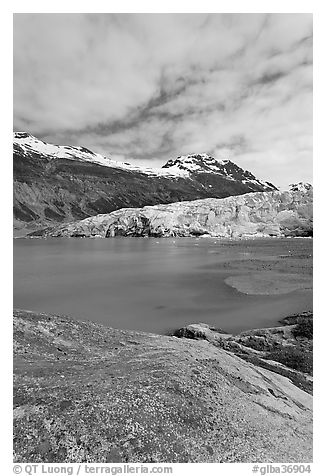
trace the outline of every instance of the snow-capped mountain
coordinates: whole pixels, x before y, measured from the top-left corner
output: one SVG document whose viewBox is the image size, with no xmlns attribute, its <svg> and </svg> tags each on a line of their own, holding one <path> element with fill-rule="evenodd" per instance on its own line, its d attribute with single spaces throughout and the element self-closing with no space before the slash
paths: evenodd
<svg viewBox="0 0 326 476">
<path fill-rule="evenodd" d="M 311 184 L 302 182 L 299 182 L 295 184 L 290 184 L 290 186 L 289 188 L 291 191 L 306 192 L 313 189 L 313 187 Z"/>
<path fill-rule="evenodd" d="M 66 146 L 49 144 L 25 132 L 15 132 L 13 148 L 14 156 L 14 214 L 16 227 L 34 229 L 43 227 L 53 222 L 62 222 L 78 220 L 101 213 L 108 213 L 121 208 L 129 208 L 207 198 L 219 198 L 259 191 L 269 191 L 277 189 L 271 183 L 261 181 L 229 160 L 218 160 L 206 154 L 183 156 L 170 160 L 161 168 L 151 168 L 139 167 L 126 163 L 118 162 L 83 147 Z"/>
<path fill-rule="evenodd" d="M 55 145 L 44 142 L 25 132 L 14 132 L 14 148 L 19 149 L 23 155 L 33 153 L 43 157 L 62 159 L 74 160 L 93 163 L 107 167 L 127 170 L 139 172 L 148 175 L 174 177 L 184 177 L 189 176 L 189 172 L 180 168 L 168 169 L 144 167 L 140 167 L 127 163 L 114 161 L 110 158 L 94 152 L 84 147 L 68 146 Z"/>
<path fill-rule="evenodd" d="M 179 156 L 175 159 L 170 159 L 163 167 L 163 169 L 169 169 L 175 173 L 179 170 L 193 174 L 212 174 L 222 176 L 229 180 L 240 181 L 244 184 L 250 185 L 261 186 L 267 191 L 270 190 L 278 190 L 273 184 L 258 179 L 250 172 L 243 169 L 229 159 L 217 159 L 205 153 L 202 154 L 198 154 Z"/>
<path fill-rule="evenodd" d="M 248 171 L 244 170 L 230 160 L 224 159 L 217 159 L 205 153 L 182 156 L 169 160 L 160 168 L 140 167 L 127 163 L 114 161 L 110 158 L 94 152 L 84 147 L 54 145 L 44 142 L 25 132 L 14 132 L 14 148 L 18 149 L 23 155 L 33 153 L 42 157 L 89 162 L 107 167 L 139 172 L 147 175 L 171 177 L 190 177 L 194 174 L 212 174 L 224 177 L 229 180 L 241 182 L 249 186 L 253 186 L 263 187 L 265 191 L 278 189 L 273 184 L 259 180 L 254 175 Z"/>
</svg>

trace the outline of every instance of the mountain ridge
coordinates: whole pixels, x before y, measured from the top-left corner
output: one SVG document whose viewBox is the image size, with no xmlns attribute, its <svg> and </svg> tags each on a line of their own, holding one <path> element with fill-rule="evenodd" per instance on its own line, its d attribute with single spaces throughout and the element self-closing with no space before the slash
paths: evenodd
<svg viewBox="0 0 326 476">
<path fill-rule="evenodd" d="M 25 153 L 34 149 L 39 155 L 76 160 L 87 161 L 108 167 L 125 169 L 151 175 L 174 177 L 187 177 L 194 173 L 212 173 L 222 175 L 231 180 L 237 180 L 234 175 L 234 171 L 239 178 L 239 181 L 243 177 L 243 182 L 252 182 L 260 186 L 264 186 L 268 190 L 277 190 L 277 187 L 271 183 L 257 179 L 251 172 L 243 169 L 229 159 L 218 159 L 206 153 L 192 154 L 177 157 L 176 159 L 170 159 L 160 168 L 142 167 L 133 165 L 127 162 L 119 162 L 114 160 L 109 157 L 96 153 L 87 148 L 79 146 L 61 145 L 56 145 L 45 142 L 26 132 L 14 132 L 14 145 L 22 148 Z"/>
<path fill-rule="evenodd" d="M 33 231 L 57 223 L 62 223 L 79 220 L 101 213 L 109 213 L 120 208 L 172 203 L 172 202 L 205 198 L 219 198 L 251 192 L 275 189 L 277 187 L 250 177 L 248 173 L 233 163 L 223 164 L 215 170 L 184 170 L 178 164 L 168 161 L 162 169 L 145 169 L 127 164 L 119 163 L 91 151 L 83 147 L 59 146 L 46 143 L 25 132 L 14 133 L 13 162 L 14 188 L 14 224 L 17 229 Z M 210 156 L 200 154 L 202 159 Z M 234 177 L 229 167 L 233 168 Z"/>
<path fill-rule="evenodd" d="M 96 153 L 85 147 L 65 145 L 56 145 L 45 142 L 26 132 L 14 132 L 14 147 L 20 147 L 23 151 L 25 153 L 32 151 L 42 156 L 47 156 L 55 158 L 63 158 L 71 160 L 78 160 L 92 163 L 108 167 L 125 169 L 150 175 L 177 176 L 187 176 L 188 174 L 184 172 L 175 170 L 173 171 L 164 170 L 147 167 L 138 167 L 128 163 L 115 161 L 109 157 Z"/>
</svg>

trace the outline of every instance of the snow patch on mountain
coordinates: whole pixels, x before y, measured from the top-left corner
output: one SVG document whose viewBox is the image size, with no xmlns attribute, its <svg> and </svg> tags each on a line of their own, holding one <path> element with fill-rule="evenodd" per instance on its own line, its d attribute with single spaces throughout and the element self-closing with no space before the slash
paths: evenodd
<svg viewBox="0 0 326 476">
<path fill-rule="evenodd" d="M 267 190 L 278 190 L 273 184 L 258 179 L 250 172 L 243 169 L 228 159 L 222 158 L 215 158 L 205 153 L 197 154 L 180 156 L 175 159 L 171 159 L 162 167 L 172 170 L 176 170 L 178 169 L 192 173 L 196 173 L 201 174 L 206 173 L 211 173 L 215 175 L 219 175 L 231 181 L 240 181 L 244 184 L 252 184 L 262 186 Z"/>
<path fill-rule="evenodd" d="M 294 184 L 290 184 L 289 189 L 292 191 L 306 192 L 313 189 L 312 185 L 308 183 L 301 182 Z"/>
<path fill-rule="evenodd" d="M 225 170 L 225 164 L 231 161 L 227 159 L 217 159 L 205 153 L 201 153 L 203 154 L 198 154 L 179 156 L 175 159 L 171 159 L 162 167 L 172 169 L 178 168 L 183 170 L 187 170 L 191 172 L 201 172 L 210 171 L 216 173 L 221 173 L 221 171 Z"/>
</svg>

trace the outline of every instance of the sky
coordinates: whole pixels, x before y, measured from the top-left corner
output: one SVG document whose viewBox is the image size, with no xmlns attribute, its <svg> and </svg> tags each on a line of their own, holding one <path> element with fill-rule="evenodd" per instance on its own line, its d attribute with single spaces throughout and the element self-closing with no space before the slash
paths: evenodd
<svg viewBox="0 0 326 476">
<path fill-rule="evenodd" d="M 259 178 L 267 180 L 282 188 L 293 182 L 304 181 L 312 182 L 312 14 L 306 14 L 92 14 L 29 14 L 14 14 L 14 131 L 26 131 L 47 142 L 58 144 L 83 146 L 116 160 L 156 167 L 177 156 L 204 152 L 219 158 L 228 158 L 252 172 Z"/>
</svg>

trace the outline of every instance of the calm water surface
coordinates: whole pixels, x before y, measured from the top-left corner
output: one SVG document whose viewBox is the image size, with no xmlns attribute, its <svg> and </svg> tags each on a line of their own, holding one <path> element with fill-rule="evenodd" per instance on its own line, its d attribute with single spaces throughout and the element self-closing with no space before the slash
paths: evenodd
<svg viewBox="0 0 326 476">
<path fill-rule="evenodd" d="M 266 327 L 276 324 L 278 319 L 294 312 L 312 309 L 312 292 L 298 291 L 283 295 L 265 296 L 247 296 L 224 284 L 225 277 L 236 274 L 234 270 L 228 270 L 226 263 L 235 260 L 246 260 L 257 256 L 252 246 L 248 249 L 246 240 L 236 247 L 211 239 L 144 239 L 140 238 L 104 239 L 60 239 L 36 240 L 14 239 L 14 307 L 43 312 L 65 314 L 77 318 L 104 323 L 112 327 L 163 333 L 194 322 L 205 322 L 232 332 L 258 327 Z M 257 249 L 271 259 L 296 246 L 311 247 L 311 243 L 303 244 L 303 240 L 257 240 Z M 238 272 L 243 273 L 240 264 Z"/>
</svg>

